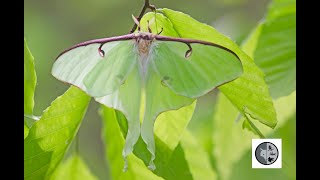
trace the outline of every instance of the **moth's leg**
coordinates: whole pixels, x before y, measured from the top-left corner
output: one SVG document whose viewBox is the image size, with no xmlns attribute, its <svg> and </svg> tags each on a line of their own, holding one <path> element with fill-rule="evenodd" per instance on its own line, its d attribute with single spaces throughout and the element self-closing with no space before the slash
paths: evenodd
<svg viewBox="0 0 320 180">
<path fill-rule="evenodd" d="M 191 56 L 192 52 L 192 48 L 190 44 L 191 43 L 184 43 L 190 48 L 186 51 L 185 56 L 185 58 L 187 58 Z"/>
<path fill-rule="evenodd" d="M 163 32 L 163 27 L 162 27 L 160 32 L 156 34 L 159 35 Z"/>
<path fill-rule="evenodd" d="M 105 53 L 102 49 L 102 46 L 106 43 L 101 43 L 101 44 L 98 49 L 98 52 L 101 57 L 104 57 Z"/>
</svg>

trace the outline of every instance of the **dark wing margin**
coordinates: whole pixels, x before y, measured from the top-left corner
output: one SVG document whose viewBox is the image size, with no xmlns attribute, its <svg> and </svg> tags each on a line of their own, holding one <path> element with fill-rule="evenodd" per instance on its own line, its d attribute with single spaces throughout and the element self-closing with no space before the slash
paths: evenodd
<svg viewBox="0 0 320 180">
<path fill-rule="evenodd" d="M 189 50 L 192 50 L 192 47 L 189 45 L 194 43 L 206 45 L 213 46 L 220 48 L 227 51 L 231 53 L 241 62 L 241 61 L 237 54 L 231 50 L 221 45 L 214 43 L 200 40 L 184 38 L 171 37 L 167 36 L 161 36 L 159 35 L 155 36 L 155 39 L 161 41 L 172 41 L 184 43 L 189 47 Z M 190 51 L 186 53 L 186 54 L 191 52 Z"/>
<path fill-rule="evenodd" d="M 71 47 L 66 49 L 62 52 L 56 57 L 56 60 L 62 55 L 67 52 L 71 50 L 82 46 L 86 46 L 92 44 L 101 44 L 100 49 L 102 45 L 106 43 L 116 41 L 120 41 L 134 39 L 136 38 L 135 34 L 131 33 L 132 34 L 129 34 L 118 36 L 106 38 L 96 39 L 83 42 L 82 42 Z"/>
</svg>

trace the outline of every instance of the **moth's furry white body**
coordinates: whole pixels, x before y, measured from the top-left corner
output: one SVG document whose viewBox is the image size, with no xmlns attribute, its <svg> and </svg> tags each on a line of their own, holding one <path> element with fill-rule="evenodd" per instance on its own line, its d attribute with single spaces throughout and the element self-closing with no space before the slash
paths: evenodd
<svg viewBox="0 0 320 180">
<path fill-rule="evenodd" d="M 138 39 L 140 40 L 135 41 L 135 50 L 138 52 L 139 56 L 139 63 L 138 61 L 140 68 L 140 72 L 143 77 L 142 78 L 144 79 L 146 75 L 148 69 L 148 65 L 150 61 L 150 58 L 151 60 L 153 55 L 152 51 L 154 50 L 156 43 L 152 40 Z"/>
</svg>

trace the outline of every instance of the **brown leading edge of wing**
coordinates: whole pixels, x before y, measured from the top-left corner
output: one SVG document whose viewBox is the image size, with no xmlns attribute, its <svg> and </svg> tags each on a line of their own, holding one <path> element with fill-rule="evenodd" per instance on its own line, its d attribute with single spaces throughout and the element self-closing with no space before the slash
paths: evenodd
<svg viewBox="0 0 320 180">
<path fill-rule="evenodd" d="M 103 44 L 109 42 L 117 41 L 128 40 L 137 38 L 137 37 L 134 33 L 130 34 L 118 36 L 106 38 L 96 39 L 83 42 L 75 45 L 71 47 L 66 49 L 57 56 L 56 60 L 62 55 L 67 52 L 78 47 L 85 46 L 92 44 Z"/>
<path fill-rule="evenodd" d="M 180 38 L 165 36 L 156 35 L 155 38 L 156 40 L 163 41 L 172 41 L 184 43 L 188 45 L 189 47 L 189 44 L 196 43 L 206 45 L 218 47 L 218 48 L 223 49 L 233 54 L 240 62 L 242 64 L 241 60 L 240 59 L 236 53 L 229 49 L 225 47 L 215 43 L 199 40 L 194 39 Z"/>
<path fill-rule="evenodd" d="M 155 35 L 151 33 L 142 32 L 136 33 L 138 34 L 133 33 L 125 35 L 118 36 L 106 38 L 96 39 L 83 42 L 75 45 L 65 50 L 57 56 L 56 60 L 57 59 L 62 55 L 67 52 L 78 47 L 85 46 L 96 43 L 99 44 L 103 44 L 109 42 L 127 40 L 133 39 L 137 39 L 141 38 L 147 40 L 151 40 L 155 39 L 161 41 L 172 41 L 184 43 L 188 45 L 188 46 L 193 43 L 195 43 L 212 46 L 219 47 L 217 48 L 223 49 L 231 53 L 241 62 L 240 59 L 236 53 L 229 49 L 225 47 L 215 43 L 199 40 L 194 39 L 180 38 L 165 36 Z"/>
<path fill-rule="evenodd" d="M 169 41 L 185 43 L 190 49 L 186 52 L 193 50 L 192 49 L 190 45 L 195 43 L 204 45 L 213 46 L 227 51 L 235 56 L 240 62 L 242 64 L 241 60 L 240 59 L 236 53 L 229 49 L 225 47 L 215 43 L 199 40 L 195 39 L 181 38 L 165 36 L 158 35 L 146 32 L 137 32 L 139 33 L 134 33 L 118 36 L 106 38 L 96 39 L 83 42 L 75 45 L 65 50 L 57 56 L 56 60 L 62 55 L 67 52 L 78 47 L 85 46 L 92 44 L 101 44 L 99 49 L 106 43 L 116 41 L 121 41 L 134 39 L 137 40 L 141 39 L 148 40 L 153 41 L 151 40 L 165 41 Z M 217 87 L 234 80 L 237 78 L 234 79 L 219 85 Z M 65 83 L 70 84 L 70 83 L 65 82 Z"/>
</svg>

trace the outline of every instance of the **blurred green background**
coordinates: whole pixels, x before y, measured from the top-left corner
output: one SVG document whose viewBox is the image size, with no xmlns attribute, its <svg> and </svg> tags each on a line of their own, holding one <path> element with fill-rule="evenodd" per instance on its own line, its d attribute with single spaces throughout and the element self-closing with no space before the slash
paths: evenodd
<svg viewBox="0 0 320 180">
<path fill-rule="evenodd" d="M 127 34 L 132 27 L 133 23 L 131 18 L 131 14 L 138 15 L 144 0 L 67 0 L 24 0 L 24 34 L 29 47 L 35 59 L 35 65 L 37 76 L 37 83 L 35 95 L 35 102 L 34 115 L 41 115 L 43 110 L 58 96 L 62 94 L 70 86 L 57 80 L 51 75 L 50 71 L 55 58 L 61 51 L 70 46 L 83 41 L 98 38 Z M 213 26 L 221 32 L 230 37 L 239 45 L 256 25 L 264 17 L 269 0 L 169 0 L 151 0 L 150 2 L 158 8 L 165 7 L 186 13 L 199 21 Z M 99 105 L 92 100 L 79 132 L 80 141 L 79 146 L 81 156 L 90 168 L 91 172 L 101 179 L 108 179 L 108 166 L 104 159 L 103 143 L 101 139 L 101 132 L 102 123 L 100 117 L 97 113 Z M 199 100 L 194 116 L 188 127 L 192 132 L 198 132 L 205 128 L 204 123 L 200 123 L 212 118 L 213 109 L 209 108 L 201 108 L 210 106 L 214 104 L 216 93 L 211 93 Z M 242 172 L 240 167 L 234 173 L 231 177 L 237 177 L 237 173 Z"/>
</svg>

